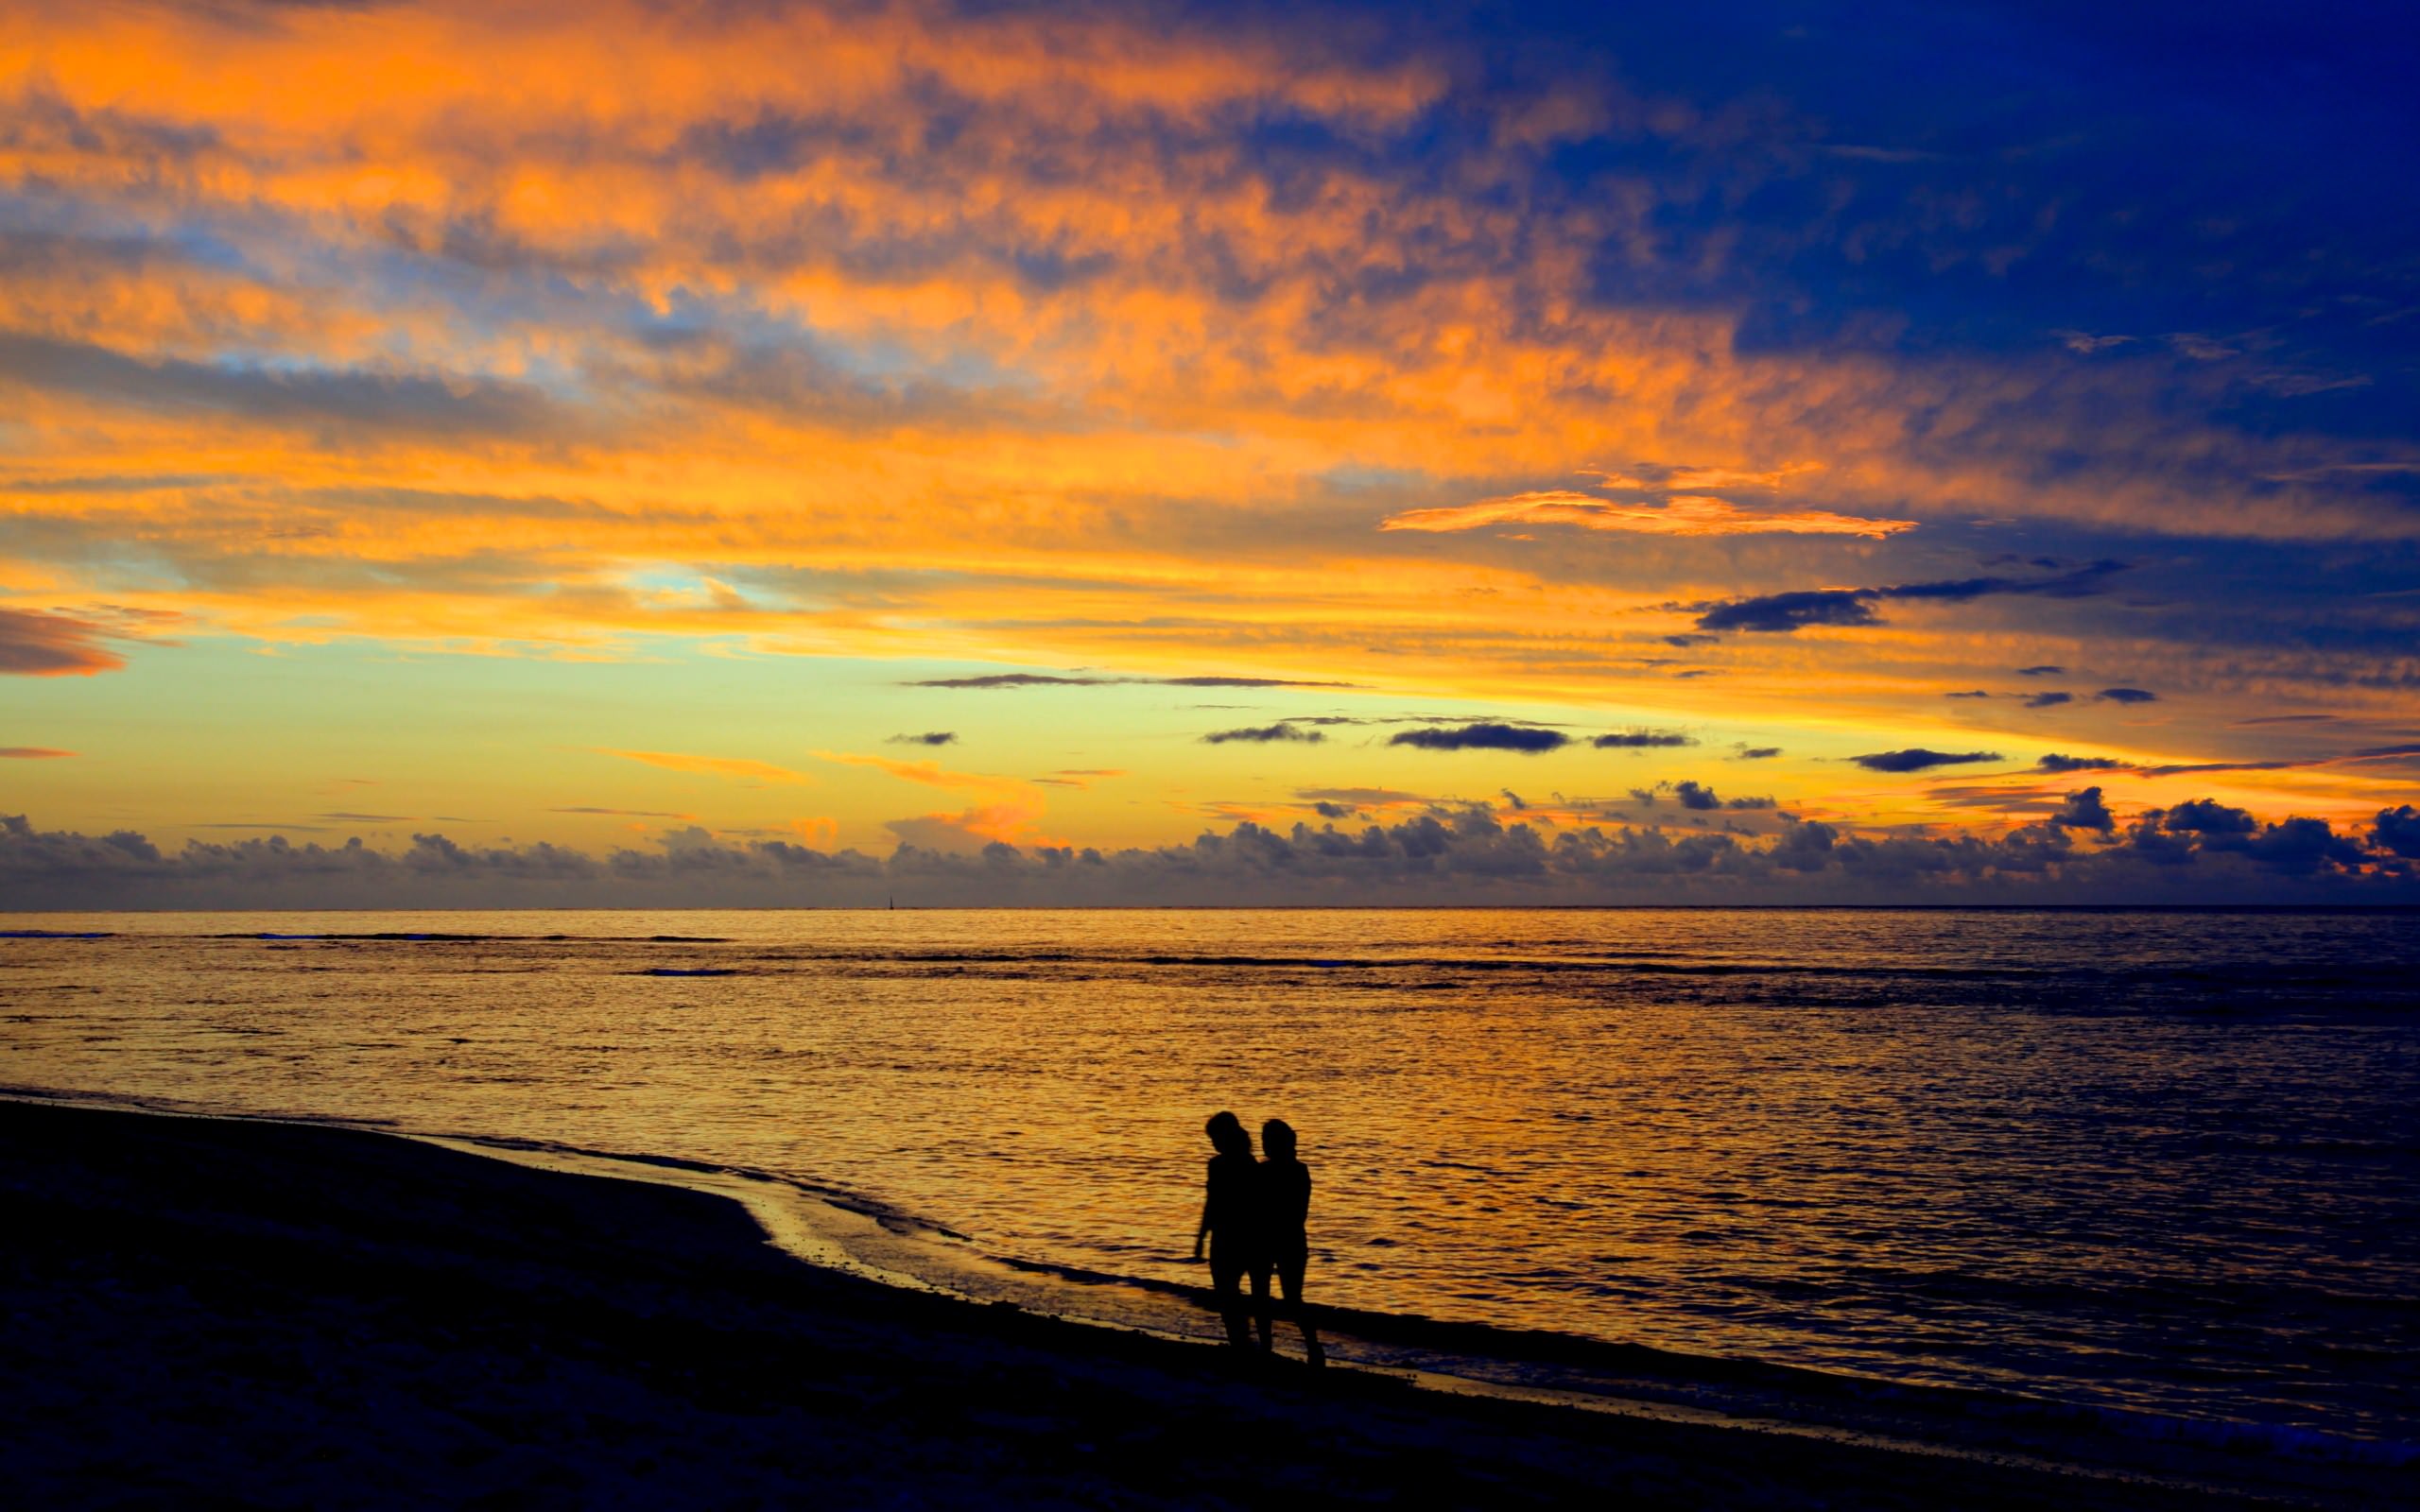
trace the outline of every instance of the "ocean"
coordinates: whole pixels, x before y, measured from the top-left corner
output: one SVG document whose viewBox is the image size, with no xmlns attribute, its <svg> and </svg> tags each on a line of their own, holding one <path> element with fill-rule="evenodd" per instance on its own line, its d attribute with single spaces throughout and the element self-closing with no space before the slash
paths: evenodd
<svg viewBox="0 0 2420 1512">
<path fill-rule="evenodd" d="M 1334 1307 L 1337 1358 L 1578 1390 L 1654 1359 L 2043 1403 L 2330 1452 L 2408 1453 L 2420 1437 L 2420 913 L 1818 910 L 1043 911 L 24 915 L 0 920 L 0 1091 L 169 1109 L 345 1123 L 473 1143 L 506 1153 L 784 1193 L 821 1244 L 890 1277 L 1166 1332 L 1215 1335 L 1219 1324 L 1188 1298 L 1208 1113 L 1289 1121 L 1314 1174 L 1308 1295 Z"/>
</svg>

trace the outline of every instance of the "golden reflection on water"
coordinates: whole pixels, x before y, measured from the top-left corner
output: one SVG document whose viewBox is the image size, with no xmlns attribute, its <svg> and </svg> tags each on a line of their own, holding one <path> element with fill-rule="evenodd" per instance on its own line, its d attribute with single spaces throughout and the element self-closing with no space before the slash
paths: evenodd
<svg viewBox="0 0 2420 1512">
<path fill-rule="evenodd" d="M 2420 923 L 2408 918 L 1656 912 L 1201 912 L 146 916 L 101 919 L 114 940 L 0 941 L 9 1084 L 702 1160 L 838 1184 L 966 1235 L 983 1251 L 1116 1275 L 1184 1280 L 1210 1110 L 1293 1123 L 1314 1172 L 1312 1296 L 1350 1306 L 1969 1383 L 2066 1381 L 2127 1397 L 2256 1390 L 2341 1414 L 2360 1400 L 2308 1366 L 2338 1331 L 2401 1327 L 2373 1311 L 2414 1291 L 2420 1044 L 2409 975 Z M 267 940 L 260 935 L 412 931 L 486 938 Z M 2232 1321 L 2239 1304 L 2262 1311 L 2256 1338 Z"/>
</svg>

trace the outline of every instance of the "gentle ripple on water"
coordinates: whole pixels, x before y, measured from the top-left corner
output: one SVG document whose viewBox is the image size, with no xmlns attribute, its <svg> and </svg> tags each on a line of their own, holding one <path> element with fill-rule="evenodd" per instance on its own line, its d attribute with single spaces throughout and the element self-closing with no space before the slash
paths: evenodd
<svg viewBox="0 0 2420 1512">
<path fill-rule="evenodd" d="M 0 1037 L 8 1086 L 666 1155 L 786 1174 L 858 1191 L 968 1235 L 986 1252 L 1091 1272 L 1187 1281 L 1205 1115 L 1219 1106 L 1292 1122 L 1317 1175 L 1312 1285 L 1335 1303 L 1926 1382 L 2369 1435 L 2410 1435 L 2420 1383 L 2420 917 L 2405 913 L 1691 911 L 597 913 L 19 917 L 9 926 L 105 938 L 0 938 Z"/>
</svg>

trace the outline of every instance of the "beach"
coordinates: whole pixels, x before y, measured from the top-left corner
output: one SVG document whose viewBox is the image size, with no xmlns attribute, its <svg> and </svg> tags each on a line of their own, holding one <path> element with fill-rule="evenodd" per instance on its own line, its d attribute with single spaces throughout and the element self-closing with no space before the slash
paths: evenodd
<svg viewBox="0 0 2420 1512">
<path fill-rule="evenodd" d="M 738 1204 L 667 1186 L 542 1172 L 371 1131 L 0 1103 L 0 1222 L 7 1228 L 4 1454 L 16 1500 L 33 1505 L 737 1505 L 812 1500 L 822 1505 L 1264 1505 L 1315 1500 L 1374 1504 L 1551 1505 L 1604 1499 L 1703 1506 L 2214 1506 L 2256 1503 L 2223 1493 L 1698 1424 L 1668 1423 L 1420 1390 L 1378 1374 L 1302 1366 L 890 1288 L 809 1266 L 773 1249 Z"/>
</svg>

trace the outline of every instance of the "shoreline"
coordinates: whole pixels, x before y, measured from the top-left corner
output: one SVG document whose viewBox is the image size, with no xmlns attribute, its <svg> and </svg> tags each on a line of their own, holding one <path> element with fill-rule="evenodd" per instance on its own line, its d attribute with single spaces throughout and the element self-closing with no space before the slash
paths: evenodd
<svg viewBox="0 0 2420 1512">
<path fill-rule="evenodd" d="M 737 1201 L 664 1180 L 544 1171 L 496 1151 L 353 1127 L 0 1102 L 0 1198 L 22 1243 L 8 1266 L 9 1464 L 42 1502 L 113 1501 L 129 1486 L 265 1503 L 388 1504 L 502 1495 L 548 1503 L 816 1495 L 848 1503 L 965 1500 L 1156 1505 L 1310 1493 L 1542 1505 L 1612 1486 L 1680 1504 L 2031 1504 L 2120 1505 L 2360 1504 L 2391 1483 L 2362 1466 L 2210 1483 L 2204 1466 L 2049 1469 L 2016 1442 L 1917 1452 L 1786 1423 L 1751 1426 L 1715 1413 L 1582 1411 L 1546 1392 L 1419 1390 L 1389 1373 L 1236 1358 L 1224 1349 L 887 1286 L 793 1259 Z M 658 1478 L 672 1468 L 722 1479 L 728 1495 Z"/>
</svg>

